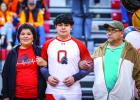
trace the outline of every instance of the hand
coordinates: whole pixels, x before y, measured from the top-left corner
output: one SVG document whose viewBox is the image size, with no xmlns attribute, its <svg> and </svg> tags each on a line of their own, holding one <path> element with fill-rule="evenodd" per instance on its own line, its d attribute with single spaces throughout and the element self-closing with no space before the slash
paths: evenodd
<svg viewBox="0 0 140 100">
<path fill-rule="evenodd" d="M 75 81 L 73 76 L 69 76 L 71 77 L 68 77 L 63 81 L 66 86 L 69 87 L 73 85 Z"/>
<path fill-rule="evenodd" d="M 93 64 L 93 62 L 87 60 L 83 60 L 79 62 L 79 67 L 82 69 L 88 70 L 92 68 Z"/>
<path fill-rule="evenodd" d="M 134 88 L 134 92 L 135 100 L 140 100 L 138 94 L 138 90 L 135 86 Z"/>
<path fill-rule="evenodd" d="M 2 100 L 11 100 L 9 98 L 5 98 Z"/>
<path fill-rule="evenodd" d="M 55 87 L 58 83 L 60 81 L 56 78 L 52 76 L 49 76 L 48 78 L 48 82 L 51 86 Z"/>
<path fill-rule="evenodd" d="M 46 61 L 41 57 L 37 56 L 36 59 L 37 64 L 38 66 L 42 66 L 47 67 L 47 61 Z"/>
</svg>

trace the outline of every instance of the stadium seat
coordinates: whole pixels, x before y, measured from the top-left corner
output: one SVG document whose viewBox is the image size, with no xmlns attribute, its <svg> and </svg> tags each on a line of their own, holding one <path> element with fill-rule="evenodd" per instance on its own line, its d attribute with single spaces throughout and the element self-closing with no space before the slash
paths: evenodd
<svg viewBox="0 0 140 100">
<path fill-rule="evenodd" d="M 45 11 L 44 15 L 45 13 L 44 18 L 45 20 L 49 20 L 50 18 L 50 12 L 49 11 Z"/>
<path fill-rule="evenodd" d="M 112 20 L 115 20 L 122 21 L 122 14 L 119 12 L 112 12 L 111 17 L 112 15 Z"/>
<path fill-rule="evenodd" d="M 50 24 L 48 22 L 44 22 L 44 24 L 43 24 L 45 32 L 48 33 L 50 32 Z"/>
<path fill-rule="evenodd" d="M 8 50 L 4 49 L 0 49 L 0 60 L 6 60 L 7 54 L 10 52 Z"/>
<path fill-rule="evenodd" d="M 114 9 L 120 9 L 120 0 L 111 0 L 111 8 Z"/>
<path fill-rule="evenodd" d="M 123 23 L 124 27 L 125 28 L 129 26 L 129 24 L 127 23 Z"/>
</svg>

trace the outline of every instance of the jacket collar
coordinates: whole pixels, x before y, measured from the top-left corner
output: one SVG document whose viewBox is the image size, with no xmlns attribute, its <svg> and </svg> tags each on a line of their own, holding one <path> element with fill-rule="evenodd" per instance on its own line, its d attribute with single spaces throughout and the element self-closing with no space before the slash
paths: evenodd
<svg viewBox="0 0 140 100">
<path fill-rule="evenodd" d="M 124 51 L 122 51 L 126 53 L 124 54 L 126 54 L 128 50 L 132 49 L 134 47 L 130 44 L 132 43 L 130 43 L 125 40 L 123 40 L 125 44 Z M 100 45 L 102 46 L 98 47 L 101 49 L 103 56 L 105 52 L 105 50 L 107 47 L 109 42 L 107 41 L 104 43 Z M 121 55 L 124 56 L 126 55 Z"/>
</svg>

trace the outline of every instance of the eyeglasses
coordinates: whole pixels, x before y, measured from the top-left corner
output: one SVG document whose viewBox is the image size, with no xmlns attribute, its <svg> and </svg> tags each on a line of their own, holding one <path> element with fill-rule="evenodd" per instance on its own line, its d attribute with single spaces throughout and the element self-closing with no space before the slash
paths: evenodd
<svg viewBox="0 0 140 100">
<path fill-rule="evenodd" d="M 109 32 L 114 33 L 121 31 L 118 29 L 110 29 L 106 30 L 107 33 L 111 33 Z"/>
<path fill-rule="evenodd" d="M 28 3 L 28 5 L 34 6 L 36 4 L 34 3 Z"/>
</svg>

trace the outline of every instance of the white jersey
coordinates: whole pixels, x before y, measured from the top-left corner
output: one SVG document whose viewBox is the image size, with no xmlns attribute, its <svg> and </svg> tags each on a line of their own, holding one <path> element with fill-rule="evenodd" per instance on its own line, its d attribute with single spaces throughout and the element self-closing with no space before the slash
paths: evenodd
<svg viewBox="0 0 140 100">
<path fill-rule="evenodd" d="M 58 85 L 55 87 L 50 86 L 52 85 L 47 84 L 47 86 L 46 93 L 55 94 L 81 94 L 81 89 L 79 81 L 75 82 L 71 87 L 67 87 L 63 82 L 65 79 L 66 78 L 75 74 L 79 72 L 79 69 L 78 64 L 80 60 L 88 59 L 90 57 L 89 53 L 84 44 L 80 41 L 74 38 L 70 38 L 72 39 L 66 41 L 62 41 L 56 38 L 49 40 L 44 43 L 42 50 L 42 57 L 48 61 L 48 68 L 50 75 L 51 75 L 57 78 L 59 81 Z"/>
<path fill-rule="evenodd" d="M 126 35 L 125 40 L 126 40 L 132 44 L 134 48 L 135 47 L 138 51 L 140 48 L 140 32 L 136 31 L 131 31 L 133 32 L 130 32 Z"/>
</svg>

